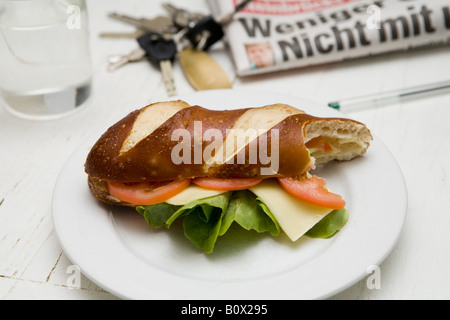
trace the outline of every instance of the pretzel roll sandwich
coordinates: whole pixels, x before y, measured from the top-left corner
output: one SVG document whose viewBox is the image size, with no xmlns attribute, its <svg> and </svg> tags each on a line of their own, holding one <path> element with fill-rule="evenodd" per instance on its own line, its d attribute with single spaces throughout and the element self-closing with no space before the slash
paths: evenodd
<svg viewBox="0 0 450 320">
<path fill-rule="evenodd" d="M 254 108 L 217 111 L 189 105 L 181 100 L 153 104 L 131 113 L 108 129 L 90 150 L 85 165 L 89 187 L 96 198 L 109 204 L 134 207 L 152 227 L 170 226 L 176 219 L 182 219 L 186 236 L 193 244 L 210 254 L 219 236 L 223 235 L 234 222 L 246 229 L 278 235 L 281 230 L 294 242 L 303 235 L 312 237 L 329 238 L 344 226 L 349 216 L 342 197 L 326 189 L 325 180 L 309 173 L 315 167 L 333 160 L 348 161 L 365 153 L 372 139 L 370 132 L 364 124 L 352 120 L 340 118 L 320 118 L 309 115 L 289 105 L 277 104 Z"/>
</svg>

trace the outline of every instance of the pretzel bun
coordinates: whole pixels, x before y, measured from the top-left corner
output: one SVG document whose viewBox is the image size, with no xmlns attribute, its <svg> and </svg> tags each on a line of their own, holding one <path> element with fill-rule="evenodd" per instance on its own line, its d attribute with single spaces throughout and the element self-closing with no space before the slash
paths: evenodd
<svg viewBox="0 0 450 320">
<path fill-rule="evenodd" d="M 152 104 L 131 113 L 108 129 L 95 144 L 88 155 L 85 166 L 91 188 L 98 197 L 105 198 L 107 190 L 102 189 L 101 181 L 132 182 L 174 180 L 201 177 L 226 178 L 263 178 L 301 175 L 318 165 L 334 160 L 350 160 L 365 153 L 372 139 L 370 132 L 365 125 L 356 121 L 342 118 L 318 118 L 307 114 L 289 105 L 277 104 L 262 107 L 219 111 L 209 110 L 199 106 L 192 106 L 182 101 L 171 101 Z M 278 163 L 276 169 L 271 171 L 266 159 L 251 157 L 253 151 L 260 150 L 263 146 L 267 147 L 267 156 L 277 156 Z M 332 149 L 327 151 L 308 146 L 308 142 L 317 138 L 324 139 Z M 239 134 L 250 132 L 257 135 L 244 135 L 244 141 Z M 180 157 L 187 161 L 180 163 Z M 277 141 L 276 150 L 273 143 Z M 174 155 L 178 157 L 174 162 Z"/>
</svg>

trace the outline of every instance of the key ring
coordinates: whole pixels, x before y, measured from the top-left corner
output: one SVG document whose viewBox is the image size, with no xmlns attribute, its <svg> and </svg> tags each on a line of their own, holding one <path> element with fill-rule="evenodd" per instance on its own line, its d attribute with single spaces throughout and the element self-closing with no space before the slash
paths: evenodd
<svg viewBox="0 0 450 320">
<path fill-rule="evenodd" d="M 197 50 L 199 50 L 203 51 L 205 49 L 208 39 L 210 36 L 210 32 L 207 30 L 203 30 L 202 33 L 201 38 L 199 42 L 196 47 Z"/>
<path fill-rule="evenodd" d="M 206 47 L 208 39 L 210 36 L 210 32 L 207 30 L 203 30 L 201 35 L 201 39 L 195 47 L 197 51 L 198 50 L 204 51 L 205 47 Z M 182 29 L 174 35 L 172 36 L 172 40 L 176 43 L 180 45 L 182 40 L 186 38 L 186 34 L 189 32 L 189 27 L 187 27 Z"/>
</svg>

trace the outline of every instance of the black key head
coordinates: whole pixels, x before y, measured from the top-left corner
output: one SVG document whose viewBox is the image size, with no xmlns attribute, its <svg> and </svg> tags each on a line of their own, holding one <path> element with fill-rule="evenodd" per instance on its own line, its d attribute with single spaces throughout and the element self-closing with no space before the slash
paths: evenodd
<svg viewBox="0 0 450 320">
<path fill-rule="evenodd" d="M 175 41 L 171 40 L 164 39 L 164 37 L 157 33 L 148 33 L 136 39 L 138 42 L 142 49 L 143 49 L 147 52 L 147 56 L 150 61 L 159 67 L 160 62 L 169 60 L 169 61 L 173 62 L 177 52 L 177 47 Z"/>
<path fill-rule="evenodd" d="M 210 16 L 206 16 L 197 23 L 191 28 L 187 32 L 185 36 L 191 42 L 194 47 L 197 47 L 200 42 L 201 42 L 204 35 L 204 31 L 207 31 L 208 37 L 202 49 L 206 51 L 209 48 L 224 37 L 224 32 L 222 26 Z"/>
</svg>

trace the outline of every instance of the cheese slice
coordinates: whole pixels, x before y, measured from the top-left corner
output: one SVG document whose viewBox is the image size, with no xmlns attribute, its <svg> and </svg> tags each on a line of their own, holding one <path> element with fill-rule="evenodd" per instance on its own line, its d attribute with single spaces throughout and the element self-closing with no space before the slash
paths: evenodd
<svg viewBox="0 0 450 320">
<path fill-rule="evenodd" d="M 281 228 L 292 241 L 295 241 L 303 235 L 329 213 L 334 210 L 308 204 L 290 195 L 277 183 L 275 179 L 267 179 L 254 187 L 249 189 L 260 198 L 267 206 L 277 220 Z"/>
<path fill-rule="evenodd" d="M 166 201 L 166 203 L 173 205 L 185 205 L 191 202 L 201 199 L 209 198 L 210 197 L 219 195 L 224 193 L 227 191 L 220 191 L 205 189 L 195 185 L 191 184 L 184 190 L 178 194 Z"/>
</svg>

